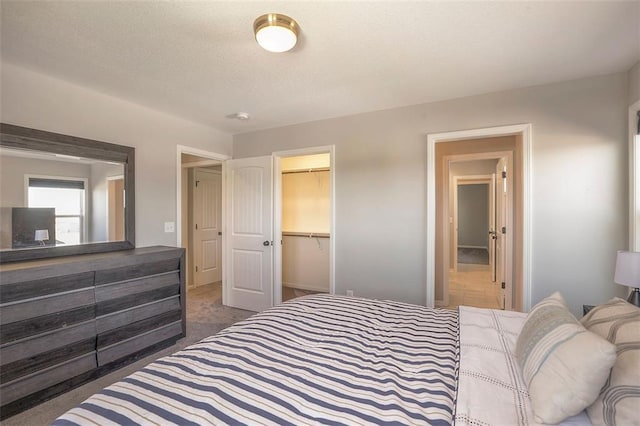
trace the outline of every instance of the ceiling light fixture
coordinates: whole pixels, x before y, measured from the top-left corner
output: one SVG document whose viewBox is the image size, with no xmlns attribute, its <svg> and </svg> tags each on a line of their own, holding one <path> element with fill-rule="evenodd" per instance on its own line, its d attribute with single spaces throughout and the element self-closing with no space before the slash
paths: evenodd
<svg viewBox="0 0 640 426">
<path fill-rule="evenodd" d="M 259 16 L 254 22 L 254 32 L 256 40 L 261 47 L 270 52 L 280 53 L 291 50 L 296 44 L 299 31 L 299 27 L 295 20 L 285 15 L 274 13 Z"/>
</svg>

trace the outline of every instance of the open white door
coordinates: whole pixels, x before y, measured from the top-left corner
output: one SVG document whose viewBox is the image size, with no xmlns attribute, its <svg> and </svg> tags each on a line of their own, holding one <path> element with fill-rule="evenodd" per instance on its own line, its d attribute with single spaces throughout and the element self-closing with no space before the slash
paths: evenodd
<svg viewBox="0 0 640 426">
<path fill-rule="evenodd" d="M 272 156 L 227 160 L 226 165 L 227 252 L 226 279 L 225 285 L 226 295 L 226 304 L 233 307 L 255 311 L 261 311 L 273 306 L 273 221 L 272 191 L 273 185 Z"/>
</svg>

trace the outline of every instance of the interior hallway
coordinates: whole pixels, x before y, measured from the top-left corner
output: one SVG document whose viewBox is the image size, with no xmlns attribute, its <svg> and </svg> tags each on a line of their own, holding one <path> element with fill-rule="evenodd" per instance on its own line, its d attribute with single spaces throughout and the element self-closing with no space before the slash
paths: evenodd
<svg viewBox="0 0 640 426">
<path fill-rule="evenodd" d="M 498 288 L 498 284 L 491 281 L 491 274 L 489 265 L 470 264 L 458 263 L 458 271 L 450 271 L 449 276 L 449 304 L 443 308 L 450 309 L 455 309 L 460 305 L 479 307 L 483 308 L 500 309 L 499 297 L 500 293 Z"/>
</svg>

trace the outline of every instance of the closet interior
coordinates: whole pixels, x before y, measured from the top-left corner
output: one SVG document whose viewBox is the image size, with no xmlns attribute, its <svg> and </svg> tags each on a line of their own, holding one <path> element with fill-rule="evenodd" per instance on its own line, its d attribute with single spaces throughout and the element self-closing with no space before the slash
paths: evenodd
<svg viewBox="0 0 640 426">
<path fill-rule="evenodd" d="M 330 153 L 282 158 L 282 301 L 305 295 L 316 293 L 328 293 L 330 285 L 330 213 L 331 209 L 330 194 Z"/>
</svg>

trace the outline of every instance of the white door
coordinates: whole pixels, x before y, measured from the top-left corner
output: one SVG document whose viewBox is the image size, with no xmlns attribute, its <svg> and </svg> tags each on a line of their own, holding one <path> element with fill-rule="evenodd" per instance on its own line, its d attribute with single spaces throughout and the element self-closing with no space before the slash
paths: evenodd
<svg viewBox="0 0 640 426">
<path fill-rule="evenodd" d="M 496 241 L 495 247 L 496 265 L 496 281 L 499 288 L 499 303 L 501 308 L 505 310 L 506 302 L 506 289 L 508 277 L 507 272 L 507 205 L 507 180 L 506 176 L 507 170 L 507 163 L 505 158 L 501 158 L 496 167 Z"/>
<path fill-rule="evenodd" d="M 496 242 L 497 236 L 496 229 L 496 196 L 497 192 L 496 183 L 496 174 L 493 172 L 489 192 L 489 262 L 491 272 L 491 278 L 492 282 L 496 282 Z"/>
<path fill-rule="evenodd" d="M 255 311 L 261 311 L 273 306 L 273 214 L 272 195 L 273 181 L 271 156 L 231 160 L 226 163 L 227 177 L 226 181 L 227 207 L 227 272 L 225 286 L 226 293 L 225 298 L 226 304 L 230 306 Z"/>
<path fill-rule="evenodd" d="M 222 280 L 222 233 L 221 206 L 222 198 L 221 173 L 213 170 L 195 169 L 193 187 L 193 222 L 194 285 L 198 286 Z"/>
</svg>

